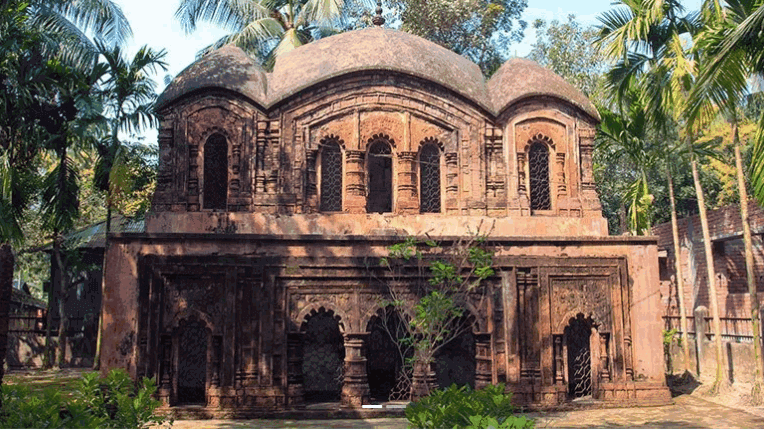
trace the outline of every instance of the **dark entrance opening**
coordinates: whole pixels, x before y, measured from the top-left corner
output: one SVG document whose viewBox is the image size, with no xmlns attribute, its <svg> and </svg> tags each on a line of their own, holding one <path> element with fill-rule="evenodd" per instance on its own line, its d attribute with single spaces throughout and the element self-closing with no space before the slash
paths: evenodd
<svg viewBox="0 0 764 430">
<path fill-rule="evenodd" d="M 207 346 L 207 331 L 205 325 L 196 319 L 182 325 L 179 340 L 178 375 L 178 404 L 206 404 Z"/>
<path fill-rule="evenodd" d="M 341 393 L 344 377 L 344 365 L 345 353 L 343 337 L 340 331 L 338 319 L 331 310 L 327 311 L 322 307 L 318 311 L 314 310 L 309 318 L 303 325 L 303 362 L 302 366 L 304 386 L 304 397 L 306 402 L 332 402 L 340 400 Z"/>
<path fill-rule="evenodd" d="M 445 389 L 454 384 L 461 386 L 466 385 L 474 389 L 475 385 L 476 364 L 475 355 L 476 351 L 475 338 L 472 332 L 474 317 L 467 313 L 455 322 L 452 329 L 461 333 L 438 350 L 434 358 L 434 367 L 438 386 Z"/>
<path fill-rule="evenodd" d="M 388 142 L 380 140 L 373 143 L 370 148 L 367 161 L 368 173 L 368 178 L 367 213 L 379 213 L 392 212 L 392 159 L 391 148 Z"/>
<path fill-rule="evenodd" d="M 369 334 L 366 344 L 367 374 L 371 398 L 376 401 L 401 400 L 407 400 L 410 396 L 410 375 L 404 375 L 403 356 L 411 356 L 410 351 L 404 347 L 400 349 L 396 344 L 405 336 L 406 332 L 400 317 L 391 307 L 384 312 L 380 309 L 377 315 L 371 318 L 367 330 Z"/>
<path fill-rule="evenodd" d="M 590 339 L 593 322 L 590 318 L 585 318 L 583 314 L 579 313 L 576 318 L 571 318 L 568 325 L 565 330 L 565 336 L 567 340 L 568 378 L 569 383 L 568 392 L 570 396 L 576 398 L 592 395 L 592 379 Z"/>
</svg>

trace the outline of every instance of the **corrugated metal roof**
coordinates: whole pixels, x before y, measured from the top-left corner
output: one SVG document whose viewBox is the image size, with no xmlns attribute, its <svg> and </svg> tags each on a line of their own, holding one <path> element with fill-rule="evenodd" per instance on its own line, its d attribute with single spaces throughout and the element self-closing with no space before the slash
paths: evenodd
<svg viewBox="0 0 764 430">
<path fill-rule="evenodd" d="M 35 298 L 21 290 L 14 288 L 12 291 L 12 295 L 11 302 L 43 309 L 48 308 L 45 302 L 36 298 Z"/>
<path fill-rule="evenodd" d="M 72 233 L 66 236 L 65 240 L 68 247 L 73 248 L 105 248 L 105 239 L 106 221 L 104 221 L 94 224 Z M 142 232 L 145 230 L 145 224 L 143 219 L 136 220 L 117 215 L 112 218 L 111 229 L 111 233 Z"/>
</svg>

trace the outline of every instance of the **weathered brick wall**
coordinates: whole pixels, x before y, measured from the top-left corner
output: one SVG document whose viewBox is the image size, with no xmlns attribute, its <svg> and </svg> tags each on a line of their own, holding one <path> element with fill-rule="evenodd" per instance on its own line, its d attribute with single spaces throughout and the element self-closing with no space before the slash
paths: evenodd
<svg viewBox="0 0 764 430">
<path fill-rule="evenodd" d="M 709 230 L 713 242 L 714 266 L 717 276 L 717 295 L 721 317 L 747 317 L 750 311 L 750 298 L 747 287 L 745 257 L 742 236 L 742 219 L 737 205 L 731 205 L 720 209 L 708 211 Z M 682 253 L 680 260 L 684 283 L 684 298 L 687 315 L 692 315 L 693 309 L 702 305 L 710 309 L 710 305 L 704 245 L 699 215 L 678 220 L 680 243 Z M 661 291 L 664 314 L 678 314 L 678 299 L 676 286 L 670 283 L 671 276 L 675 275 L 674 250 L 671 222 L 654 226 L 653 232 L 659 239 L 659 248 L 666 251 L 668 257 L 661 261 Z M 761 238 L 764 233 L 764 210 L 752 200 L 749 204 L 749 216 L 753 238 L 756 282 L 760 296 L 764 294 L 764 243 Z"/>
</svg>

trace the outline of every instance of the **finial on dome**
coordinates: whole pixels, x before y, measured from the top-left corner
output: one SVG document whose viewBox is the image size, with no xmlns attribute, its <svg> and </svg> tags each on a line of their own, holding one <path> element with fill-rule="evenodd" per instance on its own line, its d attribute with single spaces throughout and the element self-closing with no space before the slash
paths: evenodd
<svg viewBox="0 0 764 430">
<path fill-rule="evenodd" d="M 375 26 L 380 27 L 384 26 L 385 20 L 382 16 L 382 7 L 381 0 L 377 0 L 377 2 L 376 15 L 373 17 L 372 22 Z"/>
</svg>

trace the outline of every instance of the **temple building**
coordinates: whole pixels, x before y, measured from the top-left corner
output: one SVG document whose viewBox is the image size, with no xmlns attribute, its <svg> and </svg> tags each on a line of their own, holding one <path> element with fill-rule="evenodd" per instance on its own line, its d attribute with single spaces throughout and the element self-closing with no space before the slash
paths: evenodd
<svg viewBox="0 0 764 430">
<path fill-rule="evenodd" d="M 158 99 L 160 164 L 157 188 L 144 233 L 114 233 L 107 254 L 101 369 L 126 368 L 134 376 L 156 376 L 161 400 L 170 406 L 201 403 L 210 411 L 253 411 L 298 408 L 314 400 L 335 399 L 350 407 L 392 398 L 399 361 L 377 323 L 386 291 L 386 273 L 377 263 L 390 246 L 414 235 L 448 243 L 490 225 L 495 274 L 485 282 L 493 292 L 488 301 L 460 303 L 474 321 L 472 330 L 445 347 L 432 368 L 439 386 L 454 382 L 478 387 L 504 382 L 516 401 L 527 404 L 562 404 L 583 395 L 618 404 L 659 404 L 671 401 L 664 375 L 657 241 L 654 237 L 610 237 L 593 180 L 592 152 L 599 115 L 590 100 L 552 72 L 526 59 L 510 59 L 488 80 L 473 62 L 420 37 L 378 27 L 348 32 L 315 41 L 278 58 L 271 73 L 239 49 L 228 45 L 200 59 L 179 74 Z"/>
</svg>

